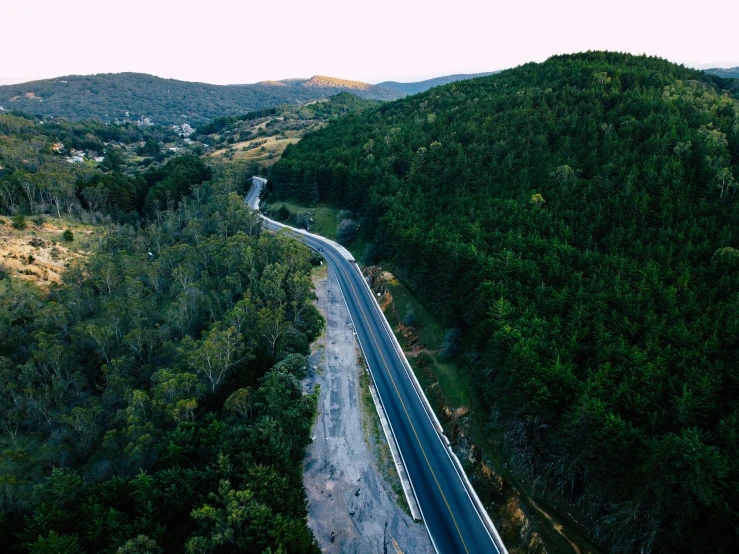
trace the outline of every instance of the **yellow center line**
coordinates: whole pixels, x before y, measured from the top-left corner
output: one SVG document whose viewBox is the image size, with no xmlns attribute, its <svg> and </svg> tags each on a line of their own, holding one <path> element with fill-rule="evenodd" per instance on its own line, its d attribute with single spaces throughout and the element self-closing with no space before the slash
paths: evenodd
<svg viewBox="0 0 739 554">
<path fill-rule="evenodd" d="M 359 297 L 345 269 L 338 264 L 357 299 L 357 304 L 367 324 L 367 327 L 371 334 L 384 365 L 387 373 L 392 383 L 413 432 L 426 462 L 453 521 L 463 545 L 465 552 L 469 553 L 465 541 L 449 504 L 432 467 L 415 428 L 410 417 L 407 409 L 386 361 L 382 353 L 382 351 L 369 323 L 367 316 L 359 301 Z"/>
</svg>

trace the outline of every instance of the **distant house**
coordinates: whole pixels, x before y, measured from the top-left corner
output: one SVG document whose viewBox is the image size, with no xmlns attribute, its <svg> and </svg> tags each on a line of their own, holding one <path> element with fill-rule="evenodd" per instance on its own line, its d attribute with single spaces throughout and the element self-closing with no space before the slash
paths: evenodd
<svg viewBox="0 0 739 554">
<path fill-rule="evenodd" d="M 94 161 L 98 163 L 99 163 L 103 162 L 104 158 L 104 156 L 96 156 L 98 157 L 94 157 Z"/>
<path fill-rule="evenodd" d="M 179 147 L 171 147 L 167 149 L 171 152 L 175 152 L 175 153 L 180 151 L 182 149 Z"/>
<path fill-rule="evenodd" d="M 52 150 L 58 153 L 59 152 L 64 148 L 64 144 L 60 142 L 56 142 L 52 144 Z"/>
</svg>

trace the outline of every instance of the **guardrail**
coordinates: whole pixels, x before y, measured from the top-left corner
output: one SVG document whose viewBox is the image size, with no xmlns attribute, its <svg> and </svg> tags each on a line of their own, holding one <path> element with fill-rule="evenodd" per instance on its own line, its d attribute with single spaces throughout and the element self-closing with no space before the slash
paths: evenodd
<svg viewBox="0 0 739 554">
<path fill-rule="evenodd" d="M 369 294 L 372 299 L 372 303 L 380 318 L 386 331 L 394 345 L 398 356 L 426 413 L 455 469 L 481 521 L 501 554 L 509 554 L 499 534 L 477 494 L 453 449 L 449 440 L 444 433 L 443 428 L 425 394 L 379 304 L 353 256 L 347 249 L 330 239 L 288 226 L 270 219 L 260 214 L 263 219 L 277 227 L 299 233 L 329 245 L 338 251 L 350 264 L 353 270 L 357 271 Z M 412 481 L 408 479 L 415 505 L 419 508 Z M 401 478 L 406 496 L 409 501 L 409 506 L 413 505 L 409 493 Z M 397 447 L 397 441 L 394 430 L 388 421 L 393 441 Z M 397 448 L 406 475 L 408 471 L 399 448 Z M 260 181 L 260 188 L 267 181 L 256 176 L 253 178 Z M 348 304 L 342 290 L 342 297 L 349 311 Z M 380 407 L 384 413 L 384 407 L 380 398 Z M 389 444 L 391 439 L 386 434 Z M 398 462 L 393 455 L 397 467 Z M 258 196 L 256 205 L 258 210 Z M 362 349 L 361 341 L 358 341 Z"/>
</svg>

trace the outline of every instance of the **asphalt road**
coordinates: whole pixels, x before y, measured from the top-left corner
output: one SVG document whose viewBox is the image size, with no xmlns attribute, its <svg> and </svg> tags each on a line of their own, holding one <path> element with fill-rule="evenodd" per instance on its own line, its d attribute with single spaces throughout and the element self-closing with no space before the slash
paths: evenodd
<svg viewBox="0 0 739 554">
<path fill-rule="evenodd" d="M 335 271 L 359 340 L 396 440 L 426 526 L 434 546 L 439 553 L 505 553 L 505 548 L 494 540 L 483 521 L 441 437 L 437 431 L 414 385 L 382 315 L 355 262 L 347 260 L 347 255 L 320 237 L 296 233 L 296 237 L 310 247 L 320 252 Z M 258 208 L 259 192 L 264 181 L 256 179 L 245 201 L 254 209 Z M 279 224 L 265 218 L 264 227 L 276 231 L 282 228 Z"/>
</svg>

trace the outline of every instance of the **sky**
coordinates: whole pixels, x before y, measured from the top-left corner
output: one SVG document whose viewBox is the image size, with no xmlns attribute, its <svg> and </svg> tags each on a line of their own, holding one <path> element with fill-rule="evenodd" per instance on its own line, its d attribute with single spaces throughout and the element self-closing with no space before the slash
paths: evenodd
<svg viewBox="0 0 739 554">
<path fill-rule="evenodd" d="M 445 0 L 374 0 L 363 2 L 348 0 L 174 0 L 119 0 L 115 2 L 77 0 L 73 2 L 0 0 L 0 84 L 66 75 L 134 71 L 170 78 L 219 84 L 250 83 L 266 80 L 323 75 L 374 83 L 386 80 L 412 81 L 450 74 L 482 72 L 508 68 L 532 61 L 540 62 L 552 55 L 590 50 L 611 50 L 654 55 L 691 66 L 739 66 L 739 41 L 735 32 L 739 11 L 738 0 L 713 0 L 705 5 L 683 0 Z"/>
</svg>

